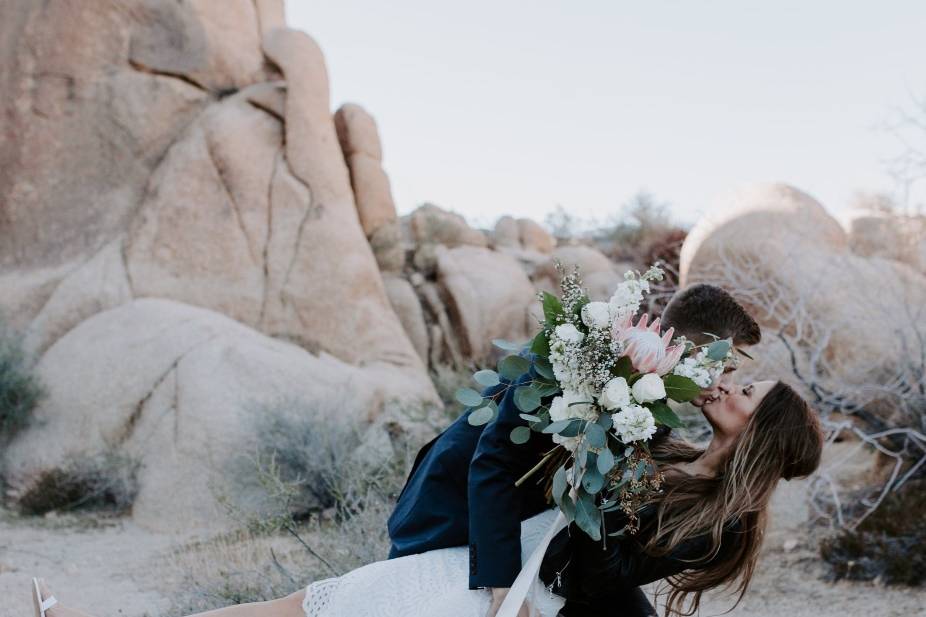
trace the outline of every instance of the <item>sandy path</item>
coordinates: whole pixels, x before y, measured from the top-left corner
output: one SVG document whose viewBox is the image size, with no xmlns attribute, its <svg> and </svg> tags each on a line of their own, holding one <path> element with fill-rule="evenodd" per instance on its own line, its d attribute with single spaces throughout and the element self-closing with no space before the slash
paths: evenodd
<svg viewBox="0 0 926 617">
<path fill-rule="evenodd" d="M 0 515 L 0 617 L 29 617 L 33 613 L 28 587 L 32 576 L 41 576 L 47 579 L 60 599 L 100 617 L 120 615 L 127 617 L 155 617 L 168 606 L 167 598 L 158 588 L 159 581 L 151 580 L 148 575 L 160 556 L 165 554 L 182 539 L 165 535 L 154 534 L 128 521 L 96 523 L 91 518 L 39 519 L 31 521 Z"/>
</svg>

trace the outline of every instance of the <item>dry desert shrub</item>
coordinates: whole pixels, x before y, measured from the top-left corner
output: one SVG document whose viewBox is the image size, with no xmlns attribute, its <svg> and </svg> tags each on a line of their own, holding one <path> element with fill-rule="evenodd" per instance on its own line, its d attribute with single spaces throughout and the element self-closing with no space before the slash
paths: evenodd
<svg viewBox="0 0 926 617">
<path fill-rule="evenodd" d="M 365 564 L 387 558 L 390 544 L 385 523 L 406 477 L 411 458 L 409 449 L 402 442 L 371 444 L 369 428 L 321 410 L 308 410 L 293 403 L 282 403 L 255 414 L 255 450 L 244 453 L 229 472 L 234 481 L 217 496 L 239 524 L 241 529 L 214 539 L 184 547 L 172 556 L 167 567 L 179 580 L 171 615 L 182 615 L 233 604 L 268 600 L 290 594 L 312 581 L 339 575 Z M 238 494 L 249 495 L 242 501 Z"/>
<path fill-rule="evenodd" d="M 60 466 L 44 471 L 37 481 L 29 485 L 28 489 L 16 498 L 20 512 L 27 515 L 42 515 L 50 512 L 99 511 L 114 515 L 123 514 L 130 510 L 138 491 L 137 474 L 140 465 L 137 461 L 119 453 L 109 451 L 98 454 L 73 457 Z"/>
</svg>

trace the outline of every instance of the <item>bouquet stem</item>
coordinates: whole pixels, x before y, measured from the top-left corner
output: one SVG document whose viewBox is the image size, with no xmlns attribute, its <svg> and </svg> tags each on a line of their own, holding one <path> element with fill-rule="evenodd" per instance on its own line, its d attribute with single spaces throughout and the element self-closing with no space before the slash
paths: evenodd
<svg viewBox="0 0 926 617">
<path fill-rule="evenodd" d="M 558 449 L 558 447 L 551 450 L 532 468 L 515 482 L 515 487 L 519 487 L 529 478 L 543 467 L 551 459 Z"/>
</svg>

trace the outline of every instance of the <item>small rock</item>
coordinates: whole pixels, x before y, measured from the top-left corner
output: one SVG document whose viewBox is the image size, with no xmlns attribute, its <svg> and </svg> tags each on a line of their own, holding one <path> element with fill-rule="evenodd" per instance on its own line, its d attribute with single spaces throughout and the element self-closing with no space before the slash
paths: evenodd
<svg viewBox="0 0 926 617">
<path fill-rule="evenodd" d="M 798 547 L 799 543 L 798 539 L 793 538 L 789 538 L 784 542 L 783 547 L 784 551 L 789 552 L 793 551 L 794 549 Z"/>
</svg>

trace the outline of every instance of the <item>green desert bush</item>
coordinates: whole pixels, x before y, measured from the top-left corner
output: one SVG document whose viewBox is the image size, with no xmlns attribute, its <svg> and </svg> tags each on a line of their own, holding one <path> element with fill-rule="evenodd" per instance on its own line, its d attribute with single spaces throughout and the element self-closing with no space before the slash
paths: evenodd
<svg viewBox="0 0 926 617">
<path fill-rule="evenodd" d="M 843 531 L 821 542 L 821 556 L 830 566 L 831 579 L 868 580 L 877 579 L 886 584 L 922 585 L 926 577 L 926 480 L 910 481 L 899 490 L 890 494 L 878 508 L 854 529 Z"/>
<path fill-rule="evenodd" d="M 0 316 L 0 445 L 8 441 L 29 422 L 34 409 L 46 394 L 45 389 L 33 372 L 21 343 L 21 337 L 13 332 Z"/>
<path fill-rule="evenodd" d="M 101 511 L 113 514 L 121 514 L 130 510 L 138 491 L 137 476 L 139 464 L 127 456 L 112 451 L 98 454 L 74 457 L 57 467 L 44 472 L 17 500 L 20 511 L 27 515 L 40 515 L 50 512 L 65 512 L 82 510 Z"/>
</svg>

